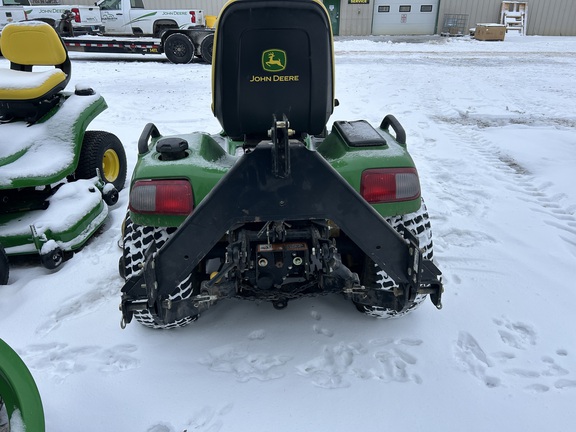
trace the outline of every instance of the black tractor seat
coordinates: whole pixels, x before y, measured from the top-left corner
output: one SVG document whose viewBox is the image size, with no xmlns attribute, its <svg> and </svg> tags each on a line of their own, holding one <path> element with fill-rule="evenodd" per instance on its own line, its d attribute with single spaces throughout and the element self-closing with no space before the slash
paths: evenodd
<svg viewBox="0 0 576 432">
<path fill-rule="evenodd" d="M 308 0 L 236 0 L 226 4 L 219 17 L 214 46 L 213 75 L 213 110 L 225 132 L 232 138 L 253 141 L 266 139 L 274 118 L 288 118 L 290 129 L 298 135 L 307 133 L 313 135 L 321 134 L 333 110 L 334 101 L 333 43 L 330 22 L 326 9 L 320 2 Z"/>
</svg>

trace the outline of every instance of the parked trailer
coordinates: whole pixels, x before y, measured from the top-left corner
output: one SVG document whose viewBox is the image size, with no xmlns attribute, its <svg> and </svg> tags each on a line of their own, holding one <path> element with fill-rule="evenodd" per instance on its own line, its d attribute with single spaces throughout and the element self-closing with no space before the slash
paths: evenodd
<svg viewBox="0 0 576 432">
<path fill-rule="evenodd" d="M 116 38 L 101 36 L 71 37 L 62 37 L 68 51 L 74 51 L 98 53 L 124 53 L 147 54 L 165 54 L 169 61 L 178 64 L 187 64 L 195 57 L 201 58 L 208 63 L 212 63 L 212 54 L 214 35 L 214 28 L 199 27 L 185 30 L 177 29 L 170 29 L 165 31 L 160 39 L 130 38 Z"/>
</svg>

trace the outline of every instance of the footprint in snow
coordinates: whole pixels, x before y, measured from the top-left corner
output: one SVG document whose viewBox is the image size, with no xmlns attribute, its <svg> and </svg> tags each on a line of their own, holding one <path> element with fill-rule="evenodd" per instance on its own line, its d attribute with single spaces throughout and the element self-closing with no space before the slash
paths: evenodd
<svg viewBox="0 0 576 432">
<path fill-rule="evenodd" d="M 284 355 L 275 355 L 260 353 L 255 353 L 239 344 L 225 346 L 211 350 L 209 354 L 200 359 L 199 363 L 207 367 L 213 371 L 233 374 L 239 382 L 246 382 L 252 379 L 263 381 L 267 381 L 282 378 L 285 374 L 281 368 L 292 358 Z"/>
<path fill-rule="evenodd" d="M 313 328 L 314 332 L 328 337 L 332 337 L 334 336 L 334 332 L 332 330 L 316 325 L 314 325 Z"/>
<path fill-rule="evenodd" d="M 217 432 L 221 430 L 224 425 L 223 417 L 231 411 L 233 407 L 231 403 L 218 410 L 208 406 L 204 407 L 194 413 L 185 425 L 179 428 L 174 428 L 170 423 L 160 422 L 148 428 L 146 432 L 190 432 L 194 431 L 209 432 Z"/>
<path fill-rule="evenodd" d="M 251 332 L 248 336 L 248 339 L 251 340 L 261 340 L 265 339 L 266 334 L 265 330 L 261 329 Z"/>
<path fill-rule="evenodd" d="M 69 375 L 83 372 L 91 367 L 95 367 L 105 373 L 117 373 L 138 367 L 140 361 L 131 354 L 138 350 L 135 345 L 119 345 L 106 349 L 96 346 L 79 346 L 75 347 L 60 343 L 30 345 L 19 353 L 31 369 L 47 372 L 52 378 L 61 383 Z"/>
<path fill-rule="evenodd" d="M 493 366 L 492 362 L 474 337 L 469 333 L 461 331 L 455 346 L 455 357 L 463 369 L 471 375 L 479 379 L 488 387 L 496 387 L 500 385 L 500 379 L 489 374 L 489 369 Z"/>
<path fill-rule="evenodd" d="M 552 388 L 560 390 L 576 388 L 576 380 L 570 378 L 570 371 L 562 365 L 568 355 L 568 350 L 561 348 L 557 349 L 554 356 L 540 356 L 537 345 L 537 333 L 531 325 L 502 318 L 492 320 L 496 326 L 496 332 L 499 337 L 499 341 L 512 350 L 508 351 L 499 351 L 489 355 L 485 351 L 471 334 L 461 331 L 455 346 L 455 358 L 466 372 L 479 379 L 488 387 L 497 387 L 501 385 L 512 386 L 519 386 L 531 392 L 540 393 L 548 392 Z"/>
<path fill-rule="evenodd" d="M 419 375 L 413 373 L 419 358 L 409 351 L 423 343 L 417 339 L 375 339 L 369 342 L 370 347 L 365 347 L 361 342 L 348 343 L 341 342 L 333 346 L 325 346 L 321 355 L 296 367 L 299 375 L 309 378 L 312 384 L 319 387 L 331 389 L 350 387 L 353 378 L 364 380 L 371 379 L 386 382 L 413 382 L 420 384 L 422 380 Z M 370 349 L 376 346 L 376 351 Z"/>
<path fill-rule="evenodd" d="M 536 344 L 537 339 L 535 330 L 530 325 L 520 322 L 512 322 L 506 319 L 493 319 L 494 323 L 499 327 L 498 332 L 503 342 L 512 348 L 521 349 L 526 349 L 527 346 Z"/>
</svg>

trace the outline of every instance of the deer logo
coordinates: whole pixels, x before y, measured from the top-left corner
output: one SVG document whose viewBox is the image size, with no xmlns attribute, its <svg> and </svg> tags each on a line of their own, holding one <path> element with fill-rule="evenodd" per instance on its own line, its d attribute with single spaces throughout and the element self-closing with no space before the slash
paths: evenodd
<svg viewBox="0 0 576 432">
<path fill-rule="evenodd" d="M 283 71 L 286 67 L 287 59 L 285 51 L 277 49 L 270 49 L 262 52 L 262 66 L 265 71 L 270 72 L 278 72 Z"/>
</svg>

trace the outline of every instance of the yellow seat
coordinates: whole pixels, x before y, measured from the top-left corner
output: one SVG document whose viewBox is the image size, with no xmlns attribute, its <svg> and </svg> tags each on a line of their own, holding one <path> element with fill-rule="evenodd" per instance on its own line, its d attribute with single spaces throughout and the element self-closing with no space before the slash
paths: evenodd
<svg viewBox="0 0 576 432">
<path fill-rule="evenodd" d="M 0 39 L 0 49 L 4 57 L 10 61 L 10 69 L 0 70 L 0 117 L 5 121 L 23 119 L 29 122 L 35 122 L 57 104 L 60 98 L 58 93 L 66 87 L 71 75 L 71 66 L 67 51 L 62 41 L 54 29 L 48 23 L 33 21 L 8 24 L 3 30 Z M 32 70 L 37 66 L 42 66 L 41 70 Z"/>
</svg>

